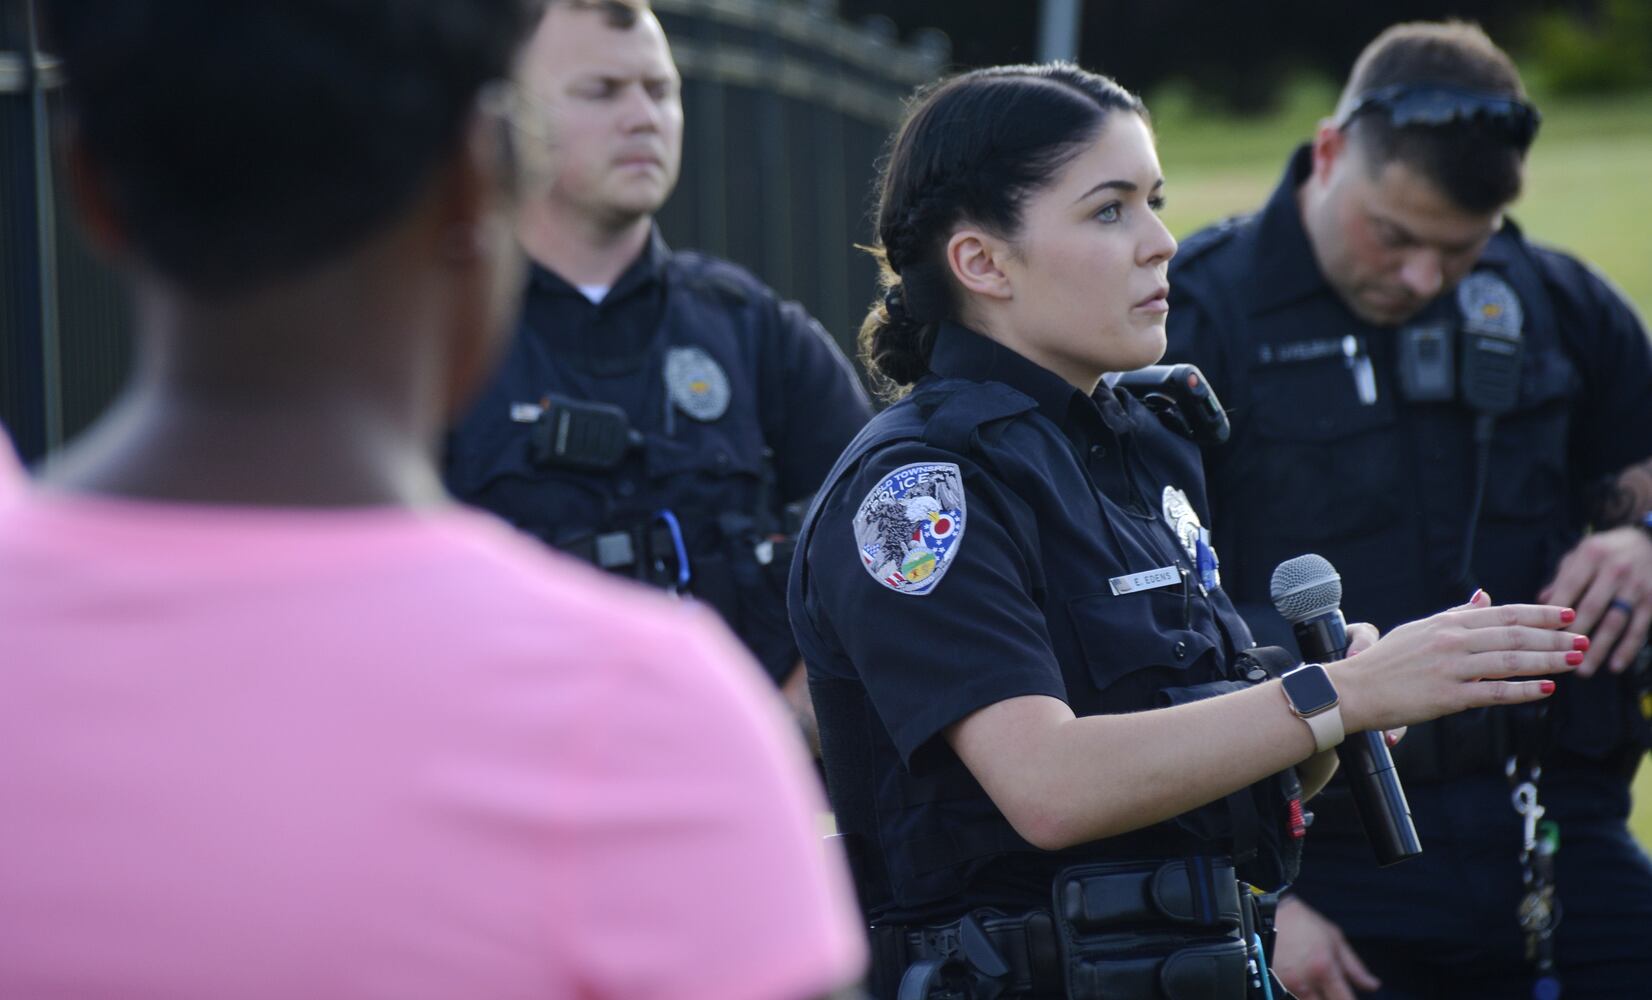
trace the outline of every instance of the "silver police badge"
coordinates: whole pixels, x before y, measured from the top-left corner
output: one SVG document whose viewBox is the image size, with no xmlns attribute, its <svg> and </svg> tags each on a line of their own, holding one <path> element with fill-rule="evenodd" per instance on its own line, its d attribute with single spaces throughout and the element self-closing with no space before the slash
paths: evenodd
<svg viewBox="0 0 1652 1000">
<path fill-rule="evenodd" d="M 664 368 L 665 380 L 670 398 L 676 407 L 695 420 L 709 422 L 719 419 L 727 411 L 731 395 L 729 379 L 721 366 L 703 348 L 691 346 L 671 348 L 667 354 Z"/>
<path fill-rule="evenodd" d="M 951 463 L 914 463 L 895 470 L 873 487 L 862 501 L 852 522 L 858 555 L 868 573 L 880 584 L 898 593 L 919 596 L 932 592 L 953 562 L 966 527 L 965 493 L 959 467 Z"/>
<path fill-rule="evenodd" d="M 1514 289 L 1498 275 L 1485 271 L 1477 271 L 1465 278 L 1458 287 L 1457 298 L 1465 329 L 1471 332 L 1515 340 L 1520 339 L 1523 321 L 1523 307 Z"/>
<path fill-rule="evenodd" d="M 1163 491 L 1162 504 L 1163 517 L 1186 551 L 1190 560 L 1198 562 L 1202 525 L 1185 492 L 1176 487 L 1166 486 Z"/>
</svg>

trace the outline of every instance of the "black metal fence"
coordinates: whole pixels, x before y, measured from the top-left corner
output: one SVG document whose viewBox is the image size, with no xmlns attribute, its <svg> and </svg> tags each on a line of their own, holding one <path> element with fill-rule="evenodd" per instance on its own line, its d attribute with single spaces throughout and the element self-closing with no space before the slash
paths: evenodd
<svg viewBox="0 0 1652 1000">
<path fill-rule="evenodd" d="M 879 19 L 853 26 L 840 18 L 832 0 L 653 0 L 685 79 L 685 157 L 679 188 L 659 216 L 667 239 L 676 247 L 694 247 L 743 263 L 784 295 L 802 301 L 847 348 L 874 291 L 875 267 L 854 245 L 869 241 L 870 186 L 883 145 L 913 87 L 940 74 L 950 58 L 945 37 L 931 32 L 909 46 L 895 43 L 893 26 Z M 52 167 L 51 146 L 63 76 L 54 58 L 39 50 L 31 0 L 0 0 L 0 416 L 25 459 L 34 460 L 71 438 L 101 413 L 125 376 L 131 359 L 131 315 L 126 297 L 113 277 L 93 260 L 73 223 L 68 189 Z"/>
<path fill-rule="evenodd" d="M 113 277 L 91 257 L 73 224 L 68 191 L 52 168 L 51 146 L 52 122 L 58 116 L 62 75 L 55 60 L 39 51 L 31 5 L 27 0 L 0 0 L 0 416 L 25 458 L 34 459 L 90 422 L 104 407 L 125 376 L 130 357 L 128 304 Z"/>
<path fill-rule="evenodd" d="M 870 191 L 877 160 L 911 90 L 941 74 L 950 56 L 944 35 L 920 34 L 916 45 L 896 45 L 893 26 L 879 19 L 853 26 L 836 17 L 836 3 L 791 3 L 774 0 L 654 0 L 685 79 L 686 143 L 680 188 L 659 216 L 663 231 L 675 245 L 693 246 L 744 264 L 786 296 L 800 300 L 848 347 L 874 292 L 875 265 L 853 245 L 870 241 Z"/>
</svg>

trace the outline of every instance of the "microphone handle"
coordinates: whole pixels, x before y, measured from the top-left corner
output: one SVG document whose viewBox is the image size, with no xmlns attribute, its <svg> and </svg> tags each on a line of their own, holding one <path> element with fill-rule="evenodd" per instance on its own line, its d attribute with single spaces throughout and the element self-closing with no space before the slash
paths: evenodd
<svg viewBox="0 0 1652 1000">
<path fill-rule="evenodd" d="M 1382 732 L 1364 731 L 1352 734 L 1337 748 L 1340 768 L 1346 775 L 1355 805 L 1380 867 L 1386 867 L 1419 855 L 1422 849 L 1394 762 Z"/>
<path fill-rule="evenodd" d="M 1340 769 L 1346 777 L 1357 811 L 1380 866 L 1385 867 L 1418 855 L 1422 849 L 1399 778 L 1383 733 L 1365 731 L 1351 734 L 1337 747 Z M 1348 645 L 1345 620 L 1339 609 L 1292 625 L 1299 648 L 1307 661 L 1327 662 L 1344 659 Z"/>
</svg>

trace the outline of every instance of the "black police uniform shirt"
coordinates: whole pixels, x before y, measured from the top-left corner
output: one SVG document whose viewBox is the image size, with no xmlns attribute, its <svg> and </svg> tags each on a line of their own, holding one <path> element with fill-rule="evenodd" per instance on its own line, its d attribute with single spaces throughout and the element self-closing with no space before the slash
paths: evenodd
<svg viewBox="0 0 1652 1000">
<path fill-rule="evenodd" d="M 702 254 L 671 251 L 655 227 L 643 252 L 598 303 L 544 267 L 533 266 L 518 331 L 494 378 L 449 435 L 444 477 L 456 498 L 494 513 L 554 546 L 576 549 L 599 534 L 654 524 L 657 512 L 670 509 L 681 524 L 692 572 L 688 592 L 717 608 L 776 681 L 787 676 L 798 660 L 784 611 L 785 554 L 765 565 L 763 542 L 785 530 L 783 506 L 809 498 L 842 448 L 871 415 L 868 400 L 847 361 L 825 331 L 796 303 L 783 301 L 744 269 Z M 617 405 L 646 440 L 609 471 L 556 468 L 534 456 L 533 423 L 550 394 Z"/>
<path fill-rule="evenodd" d="M 1476 483 L 1475 414 L 1458 401 L 1407 401 L 1398 369 L 1402 330 L 1372 326 L 1351 313 L 1318 271 L 1294 195 L 1310 172 L 1309 151 L 1298 150 L 1276 191 L 1259 214 L 1217 225 L 1186 240 L 1171 267 L 1168 361 L 1198 363 L 1230 413 L 1232 437 L 1206 453 L 1215 543 L 1223 554 L 1223 583 L 1261 642 L 1295 647 L 1288 627 L 1269 603 L 1269 577 L 1279 562 L 1308 551 L 1325 556 L 1343 576 L 1345 616 L 1389 628 L 1463 602 L 1479 586 L 1500 603 L 1530 602 L 1583 534 L 1591 486 L 1652 454 L 1652 351 L 1635 313 L 1601 278 L 1572 257 L 1528 243 L 1512 222 L 1491 240 L 1469 279 L 1406 324 L 1455 332 L 1468 323 L 1518 320 L 1523 347 L 1517 400 L 1495 423 L 1469 575 L 1460 572 Z M 1542 798 L 1561 826 L 1600 819 L 1619 825 L 1628 808 L 1628 778 L 1639 756 L 1635 705 L 1619 679 L 1602 670 L 1595 678 L 1563 677 L 1544 713 L 1464 712 L 1412 730 L 1394 752 L 1425 850 L 1421 859 L 1382 873 L 1390 891 L 1361 893 L 1371 863 L 1354 810 L 1335 784 L 1318 798 L 1300 890 L 1312 901 L 1333 907 L 1352 933 L 1436 935 L 1466 932 L 1465 925 L 1506 925 L 1518 890 L 1518 818 L 1510 805 L 1502 761 L 1510 748 L 1547 748 Z M 1466 886 L 1456 844 L 1503 867 L 1492 895 Z M 1334 900 L 1315 893 L 1321 881 L 1347 883 Z M 1484 919 L 1460 912 L 1473 899 Z"/>
<path fill-rule="evenodd" d="M 801 536 L 789 604 L 815 696 L 827 776 L 840 829 L 864 843 L 856 873 L 864 904 L 877 922 L 902 923 L 951 918 L 981 904 L 1013 911 L 1050 906 L 1051 879 L 1061 867 L 1083 860 L 1234 854 L 1234 840 L 1225 808 L 1208 808 L 1146 830 L 1058 852 L 1039 851 L 1018 836 L 946 742 L 943 730 L 978 709 L 1020 695 L 1059 698 L 1080 715 L 1148 709 L 1239 687 L 1234 655 L 1252 642 L 1212 574 L 1199 577 L 1200 522 L 1205 512 L 1197 448 L 1165 428 L 1138 401 L 1102 388 L 1092 397 L 988 338 L 947 323 L 938 332 L 928 374 L 905 398 L 872 420 L 829 475 Z M 1261 802 L 1260 855 L 1248 868 L 1253 879 L 1280 879 L 1281 787 L 1295 786 L 1295 770 L 1238 793 Z M 1106 781 L 1106 761 L 1097 761 L 1097 781 Z"/>
</svg>

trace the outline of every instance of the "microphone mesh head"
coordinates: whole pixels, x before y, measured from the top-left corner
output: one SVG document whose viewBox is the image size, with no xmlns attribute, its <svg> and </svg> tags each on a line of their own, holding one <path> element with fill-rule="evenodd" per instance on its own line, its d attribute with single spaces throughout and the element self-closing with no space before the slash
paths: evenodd
<svg viewBox="0 0 1652 1000">
<path fill-rule="evenodd" d="M 1306 554 L 1282 562 L 1273 573 L 1270 586 L 1270 595 L 1275 607 L 1283 617 L 1294 624 L 1339 608 L 1343 596 L 1340 576 L 1329 561 L 1316 554 Z"/>
</svg>

